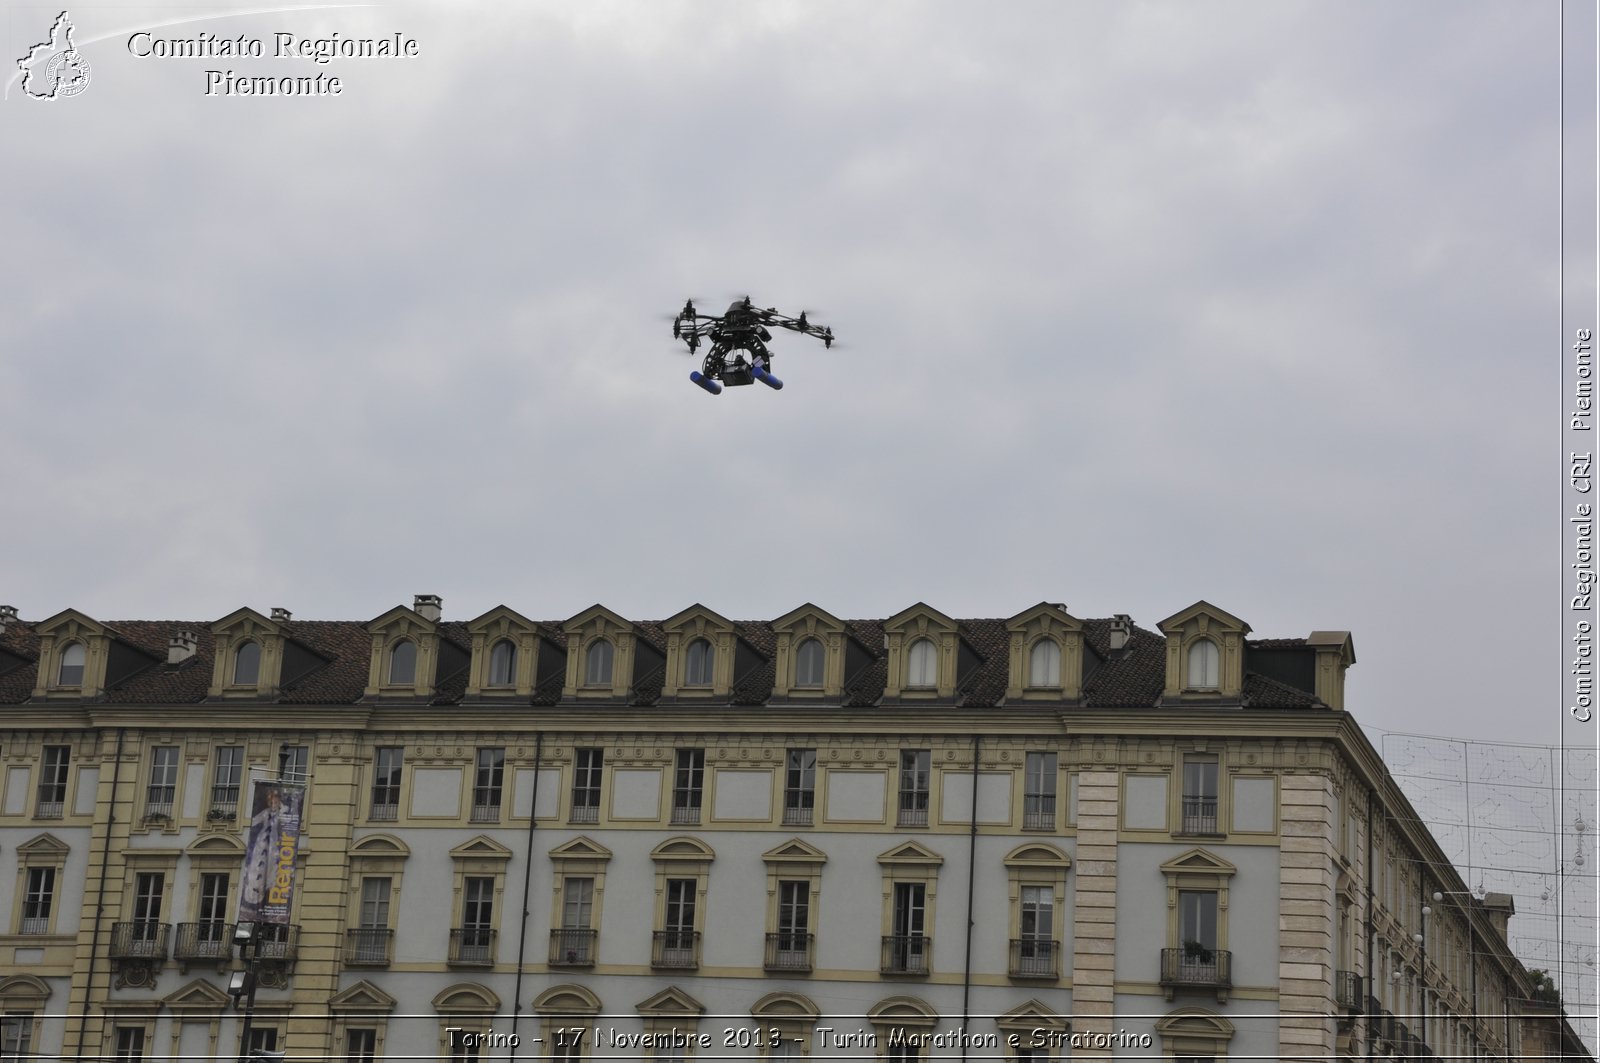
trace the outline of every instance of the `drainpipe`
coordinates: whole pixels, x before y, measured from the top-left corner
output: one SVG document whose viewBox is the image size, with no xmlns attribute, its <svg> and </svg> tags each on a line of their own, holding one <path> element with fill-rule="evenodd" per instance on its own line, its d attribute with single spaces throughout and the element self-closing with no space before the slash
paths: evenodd
<svg viewBox="0 0 1600 1063">
<path fill-rule="evenodd" d="M 97 890 L 96 907 L 86 978 L 84 1001 L 75 1054 L 75 1058 L 84 1058 L 84 1045 L 89 1014 L 99 937 L 104 909 L 104 901 L 112 832 L 115 822 L 115 810 L 120 780 L 120 775 L 125 729 L 119 726 L 117 733 L 112 795 L 107 810 L 107 820 L 102 855 L 102 862 Z"/>
<path fill-rule="evenodd" d="M 1366 839 L 1367 843 L 1366 878 L 1365 935 L 1367 939 L 1365 993 L 1360 1007 L 1366 1020 L 1367 1046 L 1367 1060 L 1373 1060 L 1375 1044 L 1374 1026 L 1377 1016 L 1372 1013 L 1370 1002 L 1375 998 L 1376 942 L 1373 914 L 1374 893 L 1373 886 L 1374 841 L 1373 834 L 1373 809 L 1376 798 L 1375 790 L 1369 788 L 1368 801 L 1366 811 Z"/>
<path fill-rule="evenodd" d="M 542 732 L 536 734 L 536 751 L 530 803 L 530 815 L 527 839 L 527 850 L 524 876 L 521 919 L 510 1043 L 518 1044 L 517 1031 L 523 1005 L 521 996 L 529 915 L 529 903 L 533 857 L 533 843 L 536 827 L 537 805 L 537 791 L 542 763 Z"/>
<path fill-rule="evenodd" d="M 971 808 L 969 828 L 969 850 L 966 919 L 966 935 L 962 997 L 961 1052 L 960 1058 L 964 1063 L 968 1058 L 968 1029 L 970 1022 L 970 997 L 972 970 L 971 947 L 972 943 L 975 878 L 975 857 L 978 828 L 977 813 L 979 773 L 980 736 L 975 734 L 973 738 L 973 758 Z"/>
</svg>

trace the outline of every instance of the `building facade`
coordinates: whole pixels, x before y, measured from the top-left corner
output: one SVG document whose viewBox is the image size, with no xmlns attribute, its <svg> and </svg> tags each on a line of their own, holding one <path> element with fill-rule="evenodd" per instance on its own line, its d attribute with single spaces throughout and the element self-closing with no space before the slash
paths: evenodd
<svg viewBox="0 0 1600 1063">
<path fill-rule="evenodd" d="M 244 1018 L 229 988 L 252 780 L 276 777 L 306 784 L 291 923 L 257 943 L 251 1045 L 303 1058 L 607 1059 L 788 1058 L 922 1060 L 1523 1058 L 1524 1044 L 1573 1043 L 1559 1010 L 1533 1003 L 1535 984 L 1505 944 L 1510 898 L 1472 896 L 1345 709 L 1344 677 L 1356 657 L 1347 631 L 1257 640 L 1241 618 L 1201 601 L 1146 629 L 1124 616 L 1087 620 L 1046 602 L 1004 620 L 957 620 L 921 603 L 885 620 L 846 621 L 808 604 L 770 622 L 733 622 L 698 604 L 662 622 L 635 622 L 599 605 L 561 622 L 535 621 L 503 606 L 467 622 L 444 620 L 438 598 L 423 595 L 368 622 L 297 621 L 286 611 L 241 609 L 212 623 L 102 622 L 70 609 L 35 623 L 0 608 L 0 883 L 15 884 L 0 927 L 0 1058 L 233 1058 Z"/>
</svg>

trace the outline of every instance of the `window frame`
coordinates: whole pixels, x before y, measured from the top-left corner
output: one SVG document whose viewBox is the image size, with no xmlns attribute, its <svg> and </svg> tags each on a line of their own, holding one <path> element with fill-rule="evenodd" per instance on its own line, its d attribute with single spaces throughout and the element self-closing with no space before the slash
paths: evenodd
<svg viewBox="0 0 1600 1063">
<path fill-rule="evenodd" d="M 403 774 L 405 763 L 405 747 L 396 744 L 374 747 L 372 783 L 369 792 L 369 821 L 380 822 L 392 822 L 397 820 L 402 793 Z"/>
<path fill-rule="evenodd" d="M 49 744 L 42 747 L 39 779 L 35 789 L 35 803 L 33 819 L 61 819 L 66 817 L 70 792 L 72 746 L 63 744 Z M 56 796 L 47 797 L 47 787 L 49 793 Z"/>
<path fill-rule="evenodd" d="M 1024 760 L 1023 812 L 1022 824 L 1024 830 L 1042 830 L 1054 832 L 1060 820 L 1060 758 L 1058 752 L 1045 750 L 1025 751 Z"/>
<path fill-rule="evenodd" d="M 573 762 L 573 780 L 569 795 L 569 822 L 574 823 L 592 824 L 600 822 L 605 776 L 605 752 L 603 747 L 582 747 L 574 749 Z"/>
<path fill-rule="evenodd" d="M 931 749 L 901 749 L 900 754 L 897 795 L 897 827 L 928 827 L 931 805 Z"/>
<path fill-rule="evenodd" d="M 63 689 L 81 689 L 86 685 L 88 662 L 88 646 L 82 639 L 73 638 L 62 644 L 56 654 L 56 672 L 53 687 Z M 67 669 L 76 669 L 76 674 L 69 679 Z M 75 651 L 77 655 L 76 663 L 68 663 Z"/>
<path fill-rule="evenodd" d="M 931 637 L 919 636 L 911 641 L 906 650 L 906 676 L 905 689 L 909 691 L 928 691 L 937 689 L 939 678 L 939 647 Z M 927 682 L 920 682 L 918 678 L 926 678 Z M 926 676 L 919 675 L 923 671 L 928 672 Z M 922 652 L 926 646 L 926 653 Z"/>
<path fill-rule="evenodd" d="M 712 687 L 715 681 L 716 659 L 716 649 L 711 640 L 703 636 L 699 636 L 690 640 L 684 649 L 683 686 L 697 690 Z"/>
<path fill-rule="evenodd" d="M 812 691 L 825 689 L 827 679 L 827 649 L 822 639 L 814 635 L 807 635 L 798 642 L 795 651 L 795 681 L 794 685 L 796 689 Z M 807 680 L 808 662 L 815 671 L 815 680 Z"/>
<path fill-rule="evenodd" d="M 417 680 L 420 655 L 420 647 L 416 639 L 406 635 L 393 639 L 385 649 L 384 685 L 390 687 L 415 688 Z M 398 653 L 403 646 L 410 650 L 409 675 L 399 676 L 395 670 L 402 664 Z"/>
<path fill-rule="evenodd" d="M 475 750 L 472 800 L 469 821 L 475 823 L 498 823 L 502 819 L 504 800 L 504 788 L 506 769 L 506 747 L 479 747 Z"/>
<path fill-rule="evenodd" d="M 782 821 L 785 826 L 812 826 L 815 821 L 815 816 L 818 764 L 817 751 L 814 747 L 804 748 L 788 748 L 785 753 L 784 785 L 782 808 Z"/>
<path fill-rule="evenodd" d="M 177 745 L 155 745 L 150 748 L 150 757 L 145 790 L 144 815 L 146 819 L 161 817 L 172 820 L 175 816 L 178 805 L 179 782 L 182 748 Z M 165 799 L 161 800 L 160 794 L 166 794 Z"/>
<path fill-rule="evenodd" d="M 705 795 L 705 750 L 701 748 L 681 748 L 676 750 L 674 759 L 672 800 L 669 814 L 671 823 L 677 825 L 696 825 L 702 821 Z"/>
<path fill-rule="evenodd" d="M 1030 644 L 1028 651 L 1028 669 L 1025 690 L 1060 690 L 1062 686 L 1062 664 L 1064 656 L 1061 645 L 1054 637 L 1042 635 Z M 1053 678 L 1047 677 L 1046 681 L 1040 682 L 1036 673 L 1040 651 L 1047 649 L 1054 653 L 1054 658 L 1047 670 L 1053 670 Z"/>
<path fill-rule="evenodd" d="M 497 690 L 516 687 L 518 678 L 518 648 L 514 640 L 504 637 L 496 640 L 490 648 L 485 686 Z"/>
<path fill-rule="evenodd" d="M 617 650 L 611 639 L 604 636 L 597 636 L 585 644 L 583 664 L 583 687 L 589 689 L 613 688 L 615 680 L 615 669 Z"/>
</svg>

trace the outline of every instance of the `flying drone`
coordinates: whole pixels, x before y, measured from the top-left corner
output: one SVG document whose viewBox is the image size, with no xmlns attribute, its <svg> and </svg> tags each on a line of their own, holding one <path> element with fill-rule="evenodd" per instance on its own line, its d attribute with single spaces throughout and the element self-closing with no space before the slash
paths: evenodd
<svg viewBox="0 0 1600 1063">
<path fill-rule="evenodd" d="M 772 354 L 765 345 L 772 337 L 769 325 L 821 338 L 826 348 L 831 348 L 834 339 L 831 329 L 810 323 L 804 311 L 797 318 L 781 314 L 774 308 L 757 308 L 747 296 L 732 303 L 721 317 L 697 312 L 692 301 L 688 301 L 673 320 L 673 337 L 684 341 L 692 354 L 705 338 L 711 345 L 700 371 L 690 372 L 691 381 L 713 395 L 720 394 L 724 386 L 740 386 L 759 381 L 776 390 L 783 388 L 783 382 L 770 372 Z"/>
</svg>

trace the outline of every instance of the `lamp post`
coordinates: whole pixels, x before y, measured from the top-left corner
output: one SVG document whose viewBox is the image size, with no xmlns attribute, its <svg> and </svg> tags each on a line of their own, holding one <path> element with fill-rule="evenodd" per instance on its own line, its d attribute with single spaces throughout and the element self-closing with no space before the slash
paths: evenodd
<svg viewBox="0 0 1600 1063">
<path fill-rule="evenodd" d="M 228 992 L 234 999 L 237 1008 L 240 997 L 244 997 L 244 1012 L 241 1027 L 238 1058 L 239 1063 L 248 1063 L 250 1056 L 249 1045 L 257 984 L 256 960 L 259 954 L 259 924 L 254 922 L 241 922 L 236 925 L 233 941 L 238 948 L 245 969 L 231 973 Z"/>
</svg>

